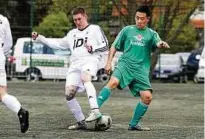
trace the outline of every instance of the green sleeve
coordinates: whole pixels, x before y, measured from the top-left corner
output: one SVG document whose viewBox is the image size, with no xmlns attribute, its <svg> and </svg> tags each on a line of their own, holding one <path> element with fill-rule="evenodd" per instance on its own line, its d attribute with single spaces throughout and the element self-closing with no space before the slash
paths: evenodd
<svg viewBox="0 0 205 139">
<path fill-rule="evenodd" d="M 153 53 L 157 48 L 157 44 L 160 40 L 161 42 L 161 39 L 156 31 L 154 31 L 153 36 L 152 50 Z"/>
<path fill-rule="evenodd" d="M 153 38 L 153 45 L 152 45 L 155 49 L 156 47 L 158 42 L 162 40 L 161 39 L 156 31 L 155 33 L 154 31 Z"/>
<path fill-rule="evenodd" d="M 119 51 L 123 52 L 124 50 L 124 42 L 125 38 L 126 34 L 125 36 L 125 32 L 127 28 L 128 27 L 124 27 L 117 36 L 112 45 L 112 46 L 116 48 L 117 51 Z"/>
</svg>

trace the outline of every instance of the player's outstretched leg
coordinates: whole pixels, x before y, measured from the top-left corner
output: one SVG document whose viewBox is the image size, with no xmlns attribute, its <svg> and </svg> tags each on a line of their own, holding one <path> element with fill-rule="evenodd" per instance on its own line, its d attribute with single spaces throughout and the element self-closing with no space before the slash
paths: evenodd
<svg viewBox="0 0 205 139">
<path fill-rule="evenodd" d="M 24 133 L 28 130 L 29 126 L 29 112 L 26 110 L 22 108 L 21 108 L 18 113 L 19 120 L 20 124 L 21 132 Z"/>
<path fill-rule="evenodd" d="M 150 131 L 150 128 L 144 127 L 143 128 L 140 124 L 140 121 L 146 112 L 148 108 L 148 105 L 145 104 L 141 102 L 139 102 L 136 107 L 131 121 L 130 122 L 128 129 L 128 130 L 135 131 Z"/>
<path fill-rule="evenodd" d="M 111 93 L 111 89 L 109 87 L 105 86 L 106 87 L 103 87 L 98 96 L 97 101 L 99 108 L 103 105 L 106 100 L 108 100 L 109 96 L 110 98 Z"/>
<path fill-rule="evenodd" d="M 11 110 L 16 113 L 19 118 L 21 130 L 22 133 L 24 133 L 28 130 L 29 124 L 29 115 L 28 111 L 22 108 L 21 109 L 21 105 L 20 103 L 17 99 L 17 98 L 13 96 L 8 94 L 9 93 L 5 93 L 5 90 L 3 90 L 2 93 L 0 89 L 1 100 L 4 105 Z M 1 90 L 1 86 L 0 88 Z"/>
<path fill-rule="evenodd" d="M 90 122 L 98 119 L 102 117 L 102 115 L 99 110 L 99 109 L 106 100 L 110 97 L 111 91 L 108 87 L 104 87 L 100 92 L 98 97 L 97 100 L 97 104 L 99 108 L 91 110 L 91 114 L 90 112 L 89 116 L 86 120 L 86 122 Z"/>
<path fill-rule="evenodd" d="M 74 98 L 70 100 L 69 100 L 67 96 L 67 105 L 70 110 L 77 121 L 77 123 L 69 126 L 68 129 L 71 130 L 80 130 L 87 129 L 87 126 L 85 121 L 85 117 L 78 102 L 76 98 Z"/>
<path fill-rule="evenodd" d="M 90 122 L 94 121 L 98 119 L 102 116 L 100 111 L 99 108 L 97 101 L 96 94 L 96 90 L 94 86 L 91 81 L 86 81 L 88 82 L 84 82 L 84 86 L 86 90 L 87 95 L 91 110 L 90 114 L 89 114 L 88 118 L 86 118 L 85 122 L 86 120 L 86 122 Z"/>
</svg>

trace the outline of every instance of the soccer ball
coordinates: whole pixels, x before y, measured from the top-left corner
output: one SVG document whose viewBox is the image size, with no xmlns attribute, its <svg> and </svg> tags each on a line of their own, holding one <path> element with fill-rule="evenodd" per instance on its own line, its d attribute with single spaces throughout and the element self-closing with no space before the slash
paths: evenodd
<svg viewBox="0 0 205 139">
<path fill-rule="evenodd" d="M 95 126 L 95 130 L 98 131 L 104 131 L 110 128 L 112 124 L 112 120 L 110 116 L 107 114 L 102 114 L 102 117 L 96 121 Z"/>
</svg>

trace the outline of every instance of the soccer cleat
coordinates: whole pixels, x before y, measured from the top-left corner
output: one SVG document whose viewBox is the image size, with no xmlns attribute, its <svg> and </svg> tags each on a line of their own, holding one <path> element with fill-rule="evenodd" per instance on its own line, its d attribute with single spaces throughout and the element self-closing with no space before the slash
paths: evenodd
<svg viewBox="0 0 205 139">
<path fill-rule="evenodd" d="M 142 127 L 138 125 L 137 125 L 133 127 L 131 126 L 128 127 L 128 130 L 133 131 L 150 131 L 150 128 L 146 127 Z"/>
<path fill-rule="evenodd" d="M 29 112 L 26 110 L 21 108 L 18 113 L 19 121 L 20 123 L 21 133 L 24 133 L 28 130 L 29 126 Z"/>
<path fill-rule="evenodd" d="M 81 121 L 80 121 L 75 124 L 68 127 L 69 130 L 82 130 L 87 129 L 87 125 L 85 121 L 85 120 Z"/>
<path fill-rule="evenodd" d="M 102 115 L 99 110 L 98 108 L 97 110 L 95 110 L 91 111 L 91 112 L 88 117 L 88 119 L 87 117 L 85 121 L 87 122 L 91 122 L 96 120 L 102 117 Z"/>
</svg>

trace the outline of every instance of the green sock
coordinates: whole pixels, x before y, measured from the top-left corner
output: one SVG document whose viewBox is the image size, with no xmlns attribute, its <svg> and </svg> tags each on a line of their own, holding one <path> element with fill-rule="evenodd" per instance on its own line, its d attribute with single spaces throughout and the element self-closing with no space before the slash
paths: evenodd
<svg viewBox="0 0 205 139">
<path fill-rule="evenodd" d="M 144 104 L 143 102 L 139 102 L 136 107 L 132 118 L 129 125 L 133 127 L 137 125 L 146 112 L 148 108 L 148 105 Z"/>
<path fill-rule="evenodd" d="M 105 101 L 110 97 L 111 93 L 111 92 L 110 88 L 106 87 L 104 87 L 100 92 L 98 96 L 97 101 L 99 108 L 100 108 Z"/>
</svg>

